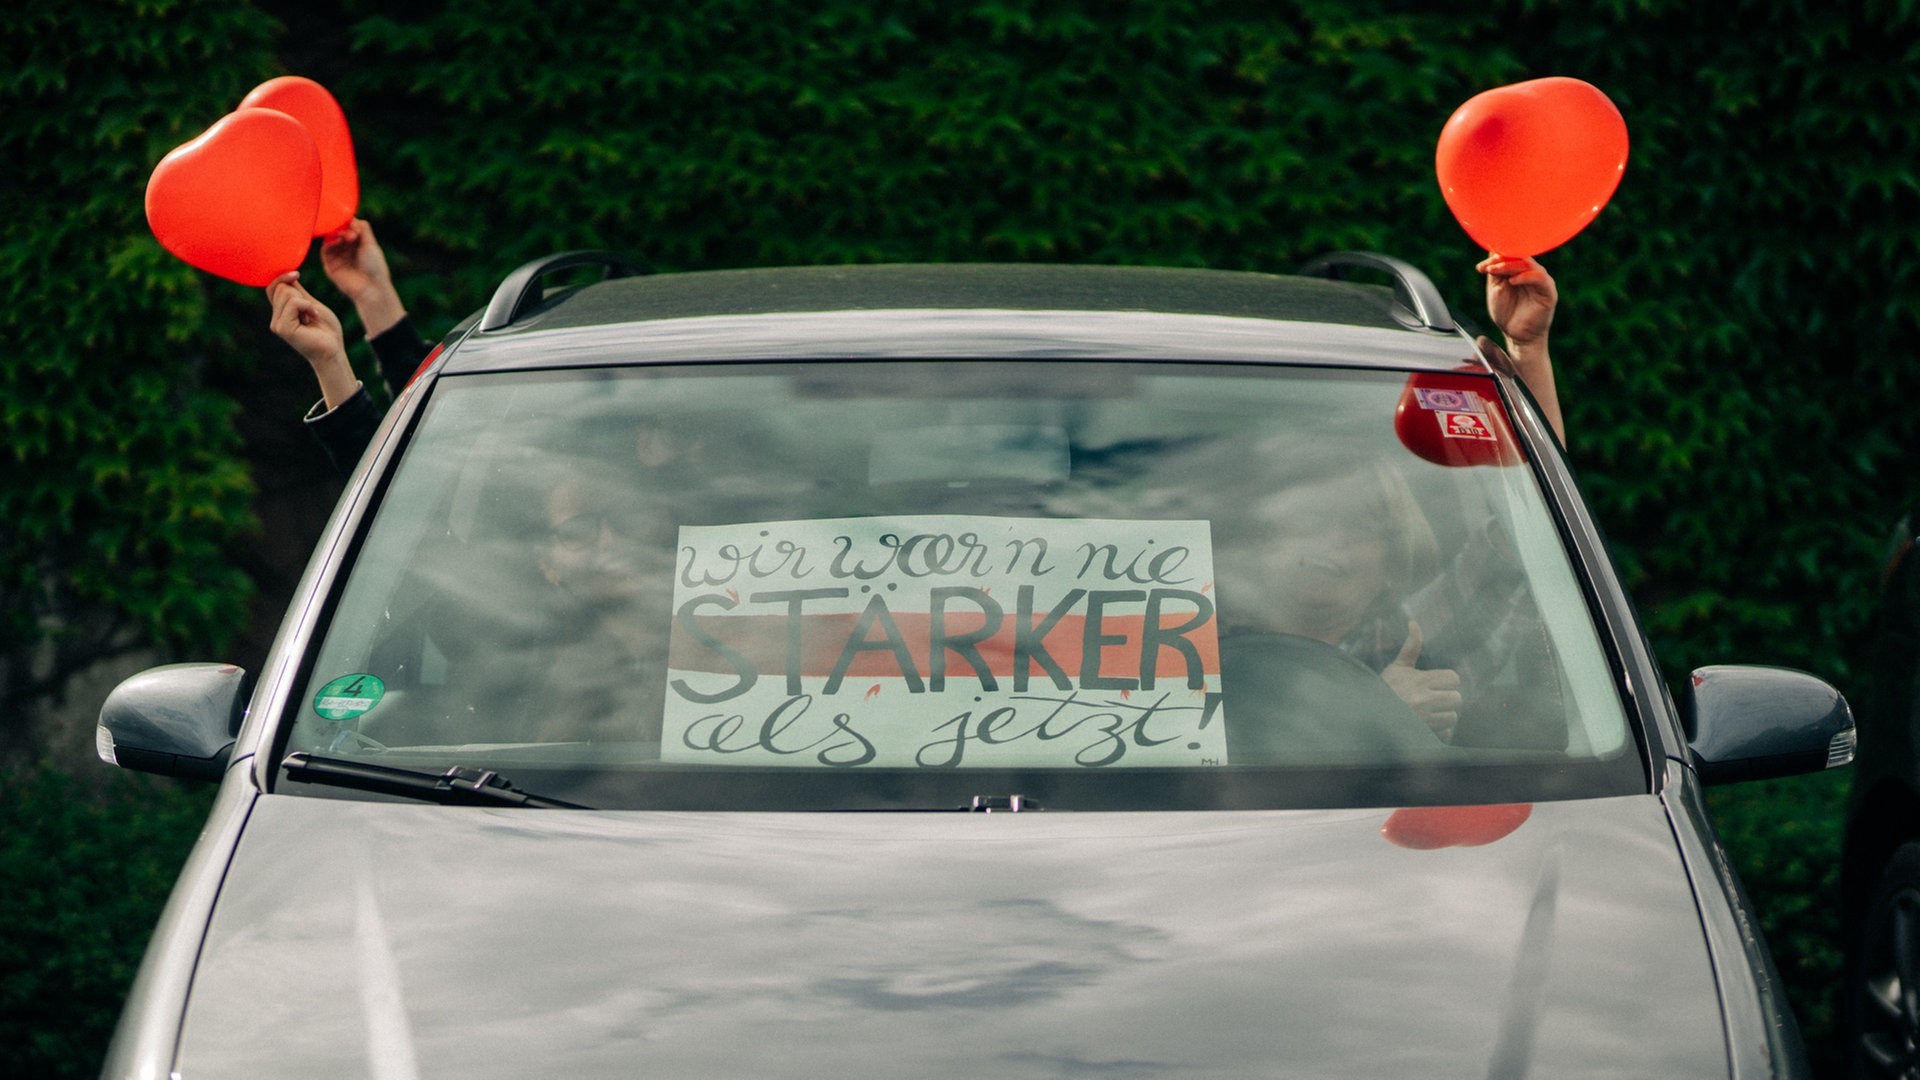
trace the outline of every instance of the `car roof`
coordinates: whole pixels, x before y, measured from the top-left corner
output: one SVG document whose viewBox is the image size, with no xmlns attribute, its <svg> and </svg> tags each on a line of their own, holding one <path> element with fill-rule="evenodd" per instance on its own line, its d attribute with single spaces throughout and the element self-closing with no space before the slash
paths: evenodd
<svg viewBox="0 0 1920 1080">
<path fill-rule="evenodd" d="M 524 304 L 497 296 L 486 317 L 474 320 L 442 366 L 443 373 L 640 363 L 847 358 L 1180 359 L 1237 362 L 1273 362 L 1440 370 L 1482 365 L 1469 338 L 1455 328 L 1441 305 L 1438 319 L 1422 309 L 1419 292 L 1314 277 L 1183 268 L 973 263 L 785 267 L 617 277 L 541 295 L 529 264 L 502 285 L 502 295 L 520 288 Z M 1416 271 L 1409 271 L 1428 294 L 1432 286 Z"/>
</svg>

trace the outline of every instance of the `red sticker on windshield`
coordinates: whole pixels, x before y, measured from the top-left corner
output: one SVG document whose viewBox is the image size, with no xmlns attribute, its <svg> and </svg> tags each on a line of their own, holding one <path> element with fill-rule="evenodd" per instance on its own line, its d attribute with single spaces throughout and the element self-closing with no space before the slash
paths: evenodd
<svg viewBox="0 0 1920 1080">
<path fill-rule="evenodd" d="M 1442 412 L 1437 414 L 1443 435 L 1449 438 L 1495 441 L 1496 437 L 1481 416 L 1471 413 Z"/>
<path fill-rule="evenodd" d="M 1511 466 L 1523 461 L 1520 445 L 1490 377 L 1471 372 L 1418 372 L 1410 375 L 1393 417 L 1396 437 L 1410 452 L 1430 462 L 1448 467 Z"/>
</svg>

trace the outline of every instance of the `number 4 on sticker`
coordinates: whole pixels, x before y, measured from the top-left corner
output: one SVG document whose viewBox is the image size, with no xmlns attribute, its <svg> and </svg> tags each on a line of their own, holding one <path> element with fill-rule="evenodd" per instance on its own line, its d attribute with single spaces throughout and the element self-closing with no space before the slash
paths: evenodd
<svg viewBox="0 0 1920 1080">
<path fill-rule="evenodd" d="M 357 673 L 336 678 L 320 688 L 313 700 L 313 711 L 323 719 L 331 721 L 352 720 L 372 710 L 384 695 L 384 683 L 376 675 Z"/>
</svg>

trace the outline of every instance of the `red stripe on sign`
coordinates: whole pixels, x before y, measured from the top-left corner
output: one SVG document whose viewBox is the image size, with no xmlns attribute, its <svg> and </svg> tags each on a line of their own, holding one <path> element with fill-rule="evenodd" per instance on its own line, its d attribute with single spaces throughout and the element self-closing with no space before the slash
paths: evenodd
<svg viewBox="0 0 1920 1080">
<path fill-rule="evenodd" d="M 891 612 L 882 607 L 859 613 L 787 615 L 682 615 L 671 635 L 669 666 L 681 671 L 733 673 L 748 668 L 768 677 L 789 674 L 790 661 L 797 661 L 799 676 L 881 678 L 915 676 L 928 680 L 936 676 L 978 678 L 980 666 L 1000 681 L 1012 677 L 1021 658 L 1030 676 L 1047 677 L 1057 670 L 1069 682 L 1082 682 L 1089 673 L 1100 680 L 1138 680 L 1144 677 L 1143 653 L 1150 652 L 1152 679 L 1178 681 L 1219 672 L 1216 626 L 1211 611 L 1161 610 L 1152 642 L 1145 641 L 1145 614 L 1062 614 L 1039 633 L 1048 616 L 1033 615 L 1027 635 L 1018 635 L 1014 616 L 1003 617 L 992 634 L 982 634 L 988 620 L 979 612 L 948 613 L 937 640 L 929 613 Z M 1099 664 L 1090 672 L 1082 668 L 1089 651 L 1096 652 Z"/>
</svg>

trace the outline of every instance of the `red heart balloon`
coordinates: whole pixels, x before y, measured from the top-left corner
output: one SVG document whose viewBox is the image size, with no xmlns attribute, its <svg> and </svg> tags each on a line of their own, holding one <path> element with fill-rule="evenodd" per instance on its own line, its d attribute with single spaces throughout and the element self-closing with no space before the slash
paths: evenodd
<svg viewBox="0 0 1920 1080">
<path fill-rule="evenodd" d="M 310 235 L 323 237 L 351 223 L 358 208 L 359 191 L 356 162 L 350 131 L 344 112 L 330 92 L 318 83 L 300 76 L 281 76 L 261 84 L 244 97 L 239 107 L 267 108 L 288 114 L 305 126 L 313 138 L 320 155 L 322 180 L 320 202 Z"/>
<path fill-rule="evenodd" d="M 1492 381 L 1485 376 L 1447 372 L 1417 372 L 1409 376 L 1395 411 L 1394 423 L 1396 436 L 1407 449 L 1425 460 L 1451 467 L 1515 465 L 1523 461 L 1515 434 L 1501 402 L 1494 396 Z"/>
<path fill-rule="evenodd" d="M 161 245 L 188 264 L 245 285 L 264 286 L 279 274 L 298 268 L 307 253 L 321 185 L 319 153 L 305 127 L 291 117 L 273 110 L 249 108 L 225 116 L 195 139 L 170 151 L 156 166 L 146 188 L 145 205 L 149 225 Z"/>
<path fill-rule="evenodd" d="M 1382 835 L 1395 846 L 1416 850 L 1429 850 L 1453 846 L 1480 846 L 1502 839 L 1518 829 L 1531 816 L 1532 804 L 1512 804 L 1402 808 L 1393 812 L 1382 827 Z"/>
<path fill-rule="evenodd" d="M 1565 243 L 1591 222 L 1610 199 L 1624 172 L 1628 151 L 1627 127 L 1619 111 L 1600 90 L 1576 78 L 1551 77 L 1507 85 L 1476 95 L 1458 108 L 1441 131 L 1436 154 L 1436 174 L 1446 202 L 1466 232 L 1489 252 L 1512 257 L 1537 255 Z"/>
</svg>

